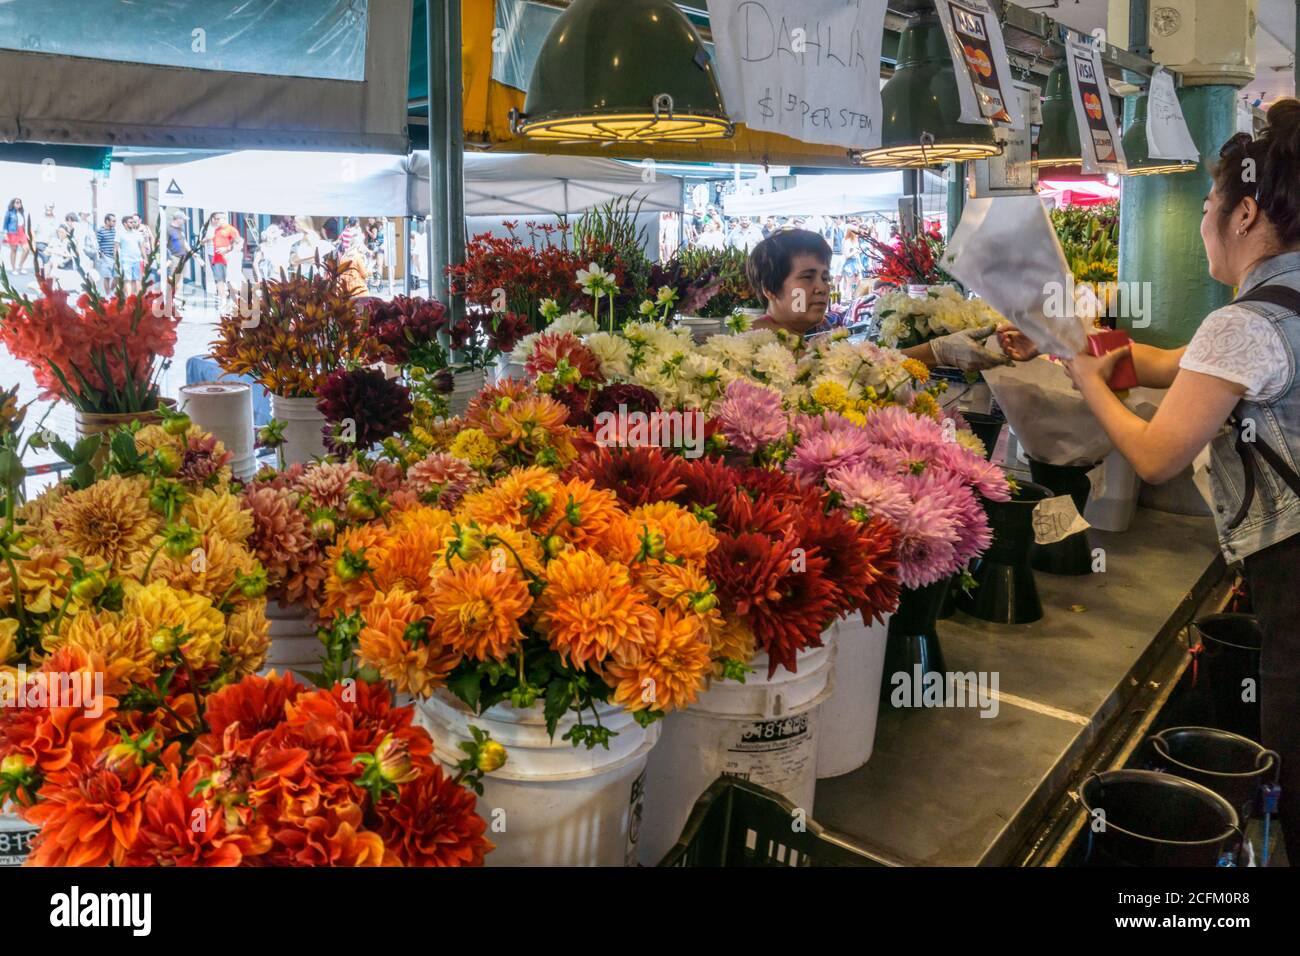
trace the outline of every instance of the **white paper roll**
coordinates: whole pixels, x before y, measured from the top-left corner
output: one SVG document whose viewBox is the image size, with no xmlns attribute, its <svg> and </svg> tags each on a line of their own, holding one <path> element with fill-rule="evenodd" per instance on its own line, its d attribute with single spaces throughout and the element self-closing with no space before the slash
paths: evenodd
<svg viewBox="0 0 1300 956">
<path fill-rule="evenodd" d="M 217 381 L 187 385 L 180 389 L 182 409 L 194 423 L 216 437 L 233 456 L 231 466 L 237 477 L 245 478 L 255 468 L 253 415 L 251 389 L 246 383 Z"/>
</svg>

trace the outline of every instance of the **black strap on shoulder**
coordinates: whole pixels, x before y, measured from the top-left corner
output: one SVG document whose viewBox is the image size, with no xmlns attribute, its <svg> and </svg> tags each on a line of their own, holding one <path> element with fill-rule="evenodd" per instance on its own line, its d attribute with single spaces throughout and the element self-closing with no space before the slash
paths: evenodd
<svg viewBox="0 0 1300 956">
<path fill-rule="evenodd" d="M 1245 487 L 1241 505 L 1228 526 L 1229 530 L 1235 528 L 1245 519 L 1256 492 L 1258 464 L 1254 455 L 1250 454 L 1252 449 L 1279 475 L 1294 494 L 1300 497 L 1300 477 L 1274 449 L 1262 440 L 1247 441 L 1244 436 L 1244 427 L 1239 417 L 1234 413 L 1228 422 L 1235 432 L 1235 448 L 1243 463 Z M 1271 285 L 1255 289 L 1238 297 L 1232 304 L 1259 302 L 1270 304 L 1300 315 L 1300 291 L 1282 285 Z"/>
<path fill-rule="evenodd" d="M 1274 305 L 1300 315 L 1300 291 L 1286 286 L 1276 285 L 1270 285 L 1254 289 L 1237 297 L 1232 304 L 1239 304 L 1255 302 L 1260 302 Z"/>
</svg>

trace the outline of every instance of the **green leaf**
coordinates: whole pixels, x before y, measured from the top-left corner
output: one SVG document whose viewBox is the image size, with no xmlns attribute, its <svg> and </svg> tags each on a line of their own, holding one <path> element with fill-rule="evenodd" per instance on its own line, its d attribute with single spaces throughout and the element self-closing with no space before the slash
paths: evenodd
<svg viewBox="0 0 1300 956">
<path fill-rule="evenodd" d="M 118 430 L 112 437 L 110 446 L 112 454 L 125 469 L 132 470 L 138 465 L 140 456 L 136 448 L 134 437 L 131 433 L 125 430 Z"/>
<path fill-rule="evenodd" d="M 573 694 L 572 684 L 567 678 L 557 677 L 547 684 L 544 699 L 544 714 L 549 735 L 553 738 L 557 729 L 559 721 L 570 708 Z"/>
<path fill-rule="evenodd" d="M 481 676 L 476 669 L 467 669 L 461 673 L 450 678 L 447 685 L 449 689 L 471 709 L 477 712 L 481 689 Z"/>
</svg>

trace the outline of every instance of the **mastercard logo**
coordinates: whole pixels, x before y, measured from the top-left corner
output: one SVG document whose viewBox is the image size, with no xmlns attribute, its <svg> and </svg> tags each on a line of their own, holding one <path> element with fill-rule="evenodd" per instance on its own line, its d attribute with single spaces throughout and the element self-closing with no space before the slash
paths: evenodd
<svg viewBox="0 0 1300 956">
<path fill-rule="evenodd" d="M 992 75 L 993 69 L 990 59 L 983 51 L 968 45 L 964 45 L 963 49 L 965 60 L 971 68 L 981 76 L 986 78 Z"/>
<path fill-rule="evenodd" d="M 1100 120 L 1103 116 L 1102 104 L 1100 98 L 1094 93 L 1089 92 L 1084 94 L 1083 101 L 1088 116 L 1093 119 Z"/>
</svg>

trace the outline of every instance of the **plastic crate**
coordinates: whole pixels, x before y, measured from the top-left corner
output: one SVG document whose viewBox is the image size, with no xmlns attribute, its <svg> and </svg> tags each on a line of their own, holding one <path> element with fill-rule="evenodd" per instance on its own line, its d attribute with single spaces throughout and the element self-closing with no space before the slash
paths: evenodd
<svg viewBox="0 0 1300 956">
<path fill-rule="evenodd" d="M 893 864 L 876 856 L 849 837 L 824 828 L 811 819 L 804 822 L 802 831 L 794 828 L 797 807 L 777 793 L 736 777 L 719 777 L 697 801 L 679 839 L 659 865 L 685 867 L 889 866 Z"/>
</svg>

